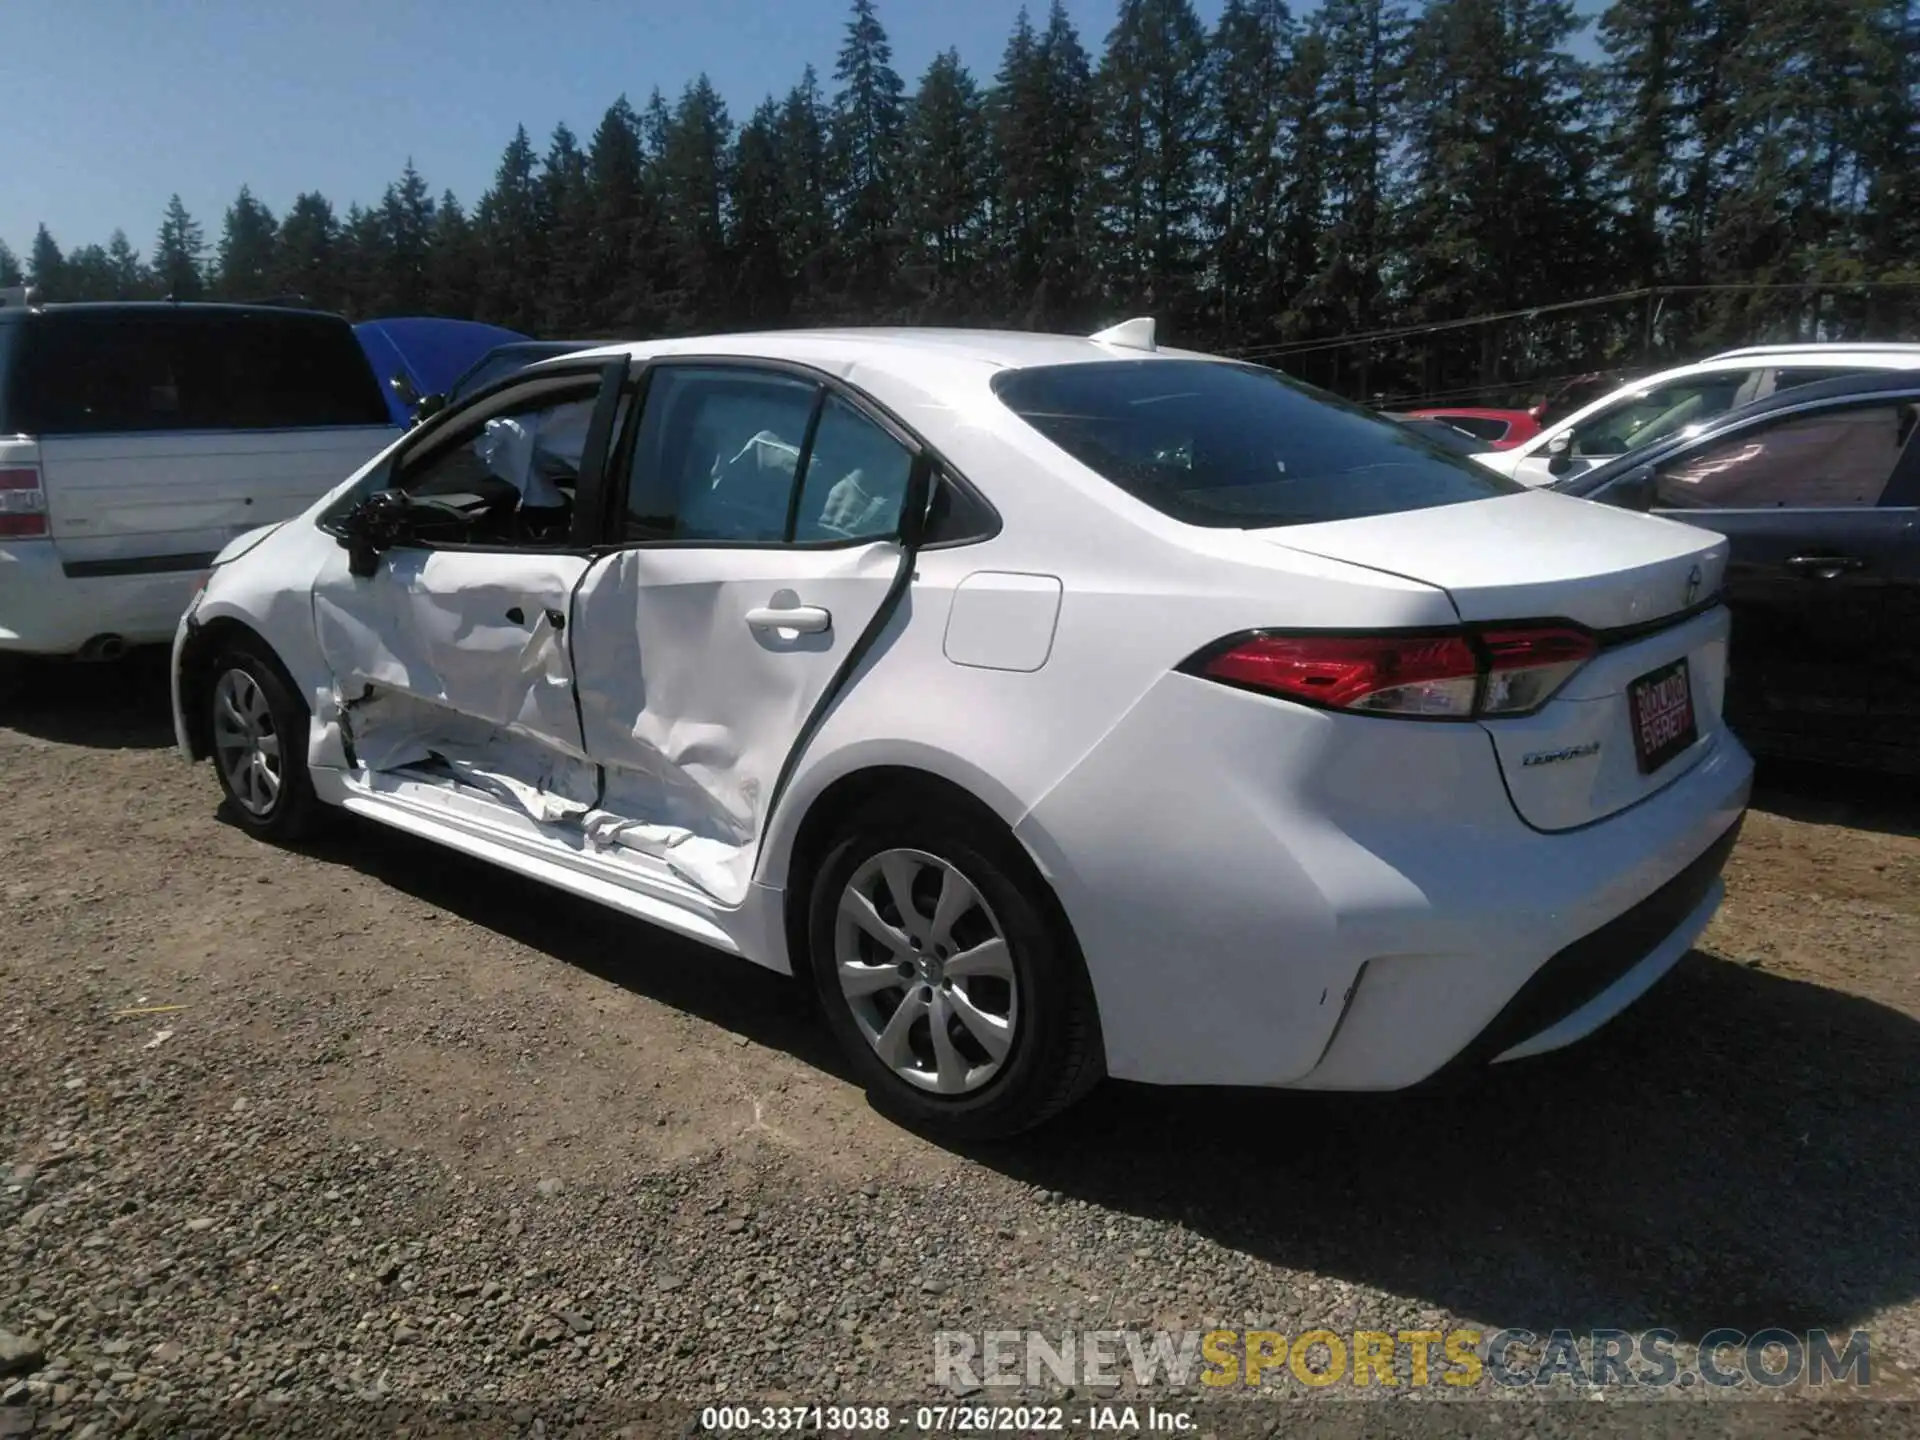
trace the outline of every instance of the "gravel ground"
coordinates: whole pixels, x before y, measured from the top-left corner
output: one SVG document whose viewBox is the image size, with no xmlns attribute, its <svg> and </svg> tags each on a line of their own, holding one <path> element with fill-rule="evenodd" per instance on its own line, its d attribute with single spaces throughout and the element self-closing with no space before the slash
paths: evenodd
<svg viewBox="0 0 1920 1440">
<path fill-rule="evenodd" d="M 1553 1329 L 1869 1328 L 1874 1394 L 1910 1398 L 1920 1383 L 1920 795 L 1817 773 L 1770 774 L 1731 866 L 1726 910 L 1669 983 L 1588 1045 L 1423 1099 L 1161 1092 L 1109 1084 L 1064 1120 L 1021 1142 L 957 1153 L 901 1132 L 867 1108 L 790 982 L 381 829 L 350 825 L 298 853 L 259 845 L 221 818 L 212 774 L 172 755 L 160 663 L 147 656 L 120 668 L 45 672 L 0 710 L 0 896 L 0 1434 L 168 1434 L 220 1417 L 212 1432 L 377 1431 L 463 1416 L 472 1433 L 685 1433 L 705 1403 L 948 1401 L 932 1387 L 932 1331 L 1010 1328 Z M 1168 1387 L 1062 1397 L 1071 1433 L 1091 1400 L 1192 1409 L 1209 1434 L 1352 1426 L 1354 1433 L 1477 1432 L 1496 1422 L 1590 1434 L 1599 1418 L 1723 1432 L 1730 1414 L 1776 1433 L 1838 1433 L 1920 1418 L 1863 1404 L 1359 1407 L 1346 1387 L 1282 1408 L 1305 1388 L 1282 1376 L 1250 1404 Z"/>
</svg>

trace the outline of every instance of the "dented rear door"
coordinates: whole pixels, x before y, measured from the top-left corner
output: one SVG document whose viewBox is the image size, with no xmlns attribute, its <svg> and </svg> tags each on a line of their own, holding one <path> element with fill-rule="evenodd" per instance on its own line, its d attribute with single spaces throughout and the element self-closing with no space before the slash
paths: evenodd
<svg viewBox="0 0 1920 1440">
<path fill-rule="evenodd" d="M 886 421 L 812 375 L 766 366 L 700 361 L 653 366 L 625 476 L 610 475 L 620 546 L 597 562 L 578 593 L 574 642 L 586 751 L 604 770 L 602 833 L 657 860 L 726 905 L 743 899 L 787 761 L 884 620 L 903 583 L 908 552 L 898 536 L 918 457 L 909 440 Z"/>
</svg>

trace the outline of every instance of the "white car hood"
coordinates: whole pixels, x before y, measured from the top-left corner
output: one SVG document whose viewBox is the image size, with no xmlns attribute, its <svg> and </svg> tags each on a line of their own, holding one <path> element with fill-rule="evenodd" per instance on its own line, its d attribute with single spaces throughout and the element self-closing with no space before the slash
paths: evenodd
<svg viewBox="0 0 1920 1440">
<path fill-rule="evenodd" d="M 212 562 L 213 567 L 229 563 L 250 551 L 284 525 L 286 521 L 279 521 L 248 530 L 234 537 L 217 554 Z"/>
</svg>

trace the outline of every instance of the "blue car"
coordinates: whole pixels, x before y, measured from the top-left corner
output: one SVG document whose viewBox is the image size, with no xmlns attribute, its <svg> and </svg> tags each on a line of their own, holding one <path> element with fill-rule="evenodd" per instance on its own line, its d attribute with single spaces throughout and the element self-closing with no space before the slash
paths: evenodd
<svg viewBox="0 0 1920 1440">
<path fill-rule="evenodd" d="M 381 385 L 393 422 L 405 428 L 418 420 L 420 403 L 429 396 L 444 395 L 475 366 L 499 347 L 529 342 L 528 336 L 500 327 L 478 322 L 432 317 L 409 317 L 365 321 L 353 329 Z"/>
</svg>

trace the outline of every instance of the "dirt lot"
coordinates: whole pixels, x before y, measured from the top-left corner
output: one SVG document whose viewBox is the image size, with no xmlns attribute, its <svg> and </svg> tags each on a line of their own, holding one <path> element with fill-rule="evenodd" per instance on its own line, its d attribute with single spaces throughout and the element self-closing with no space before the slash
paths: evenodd
<svg viewBox="0 0 1920 1440">
<path fill-rule="evenodd" d="M 868 1110 L 788 982 L 386 831 L 354 825 L 299 853 L 259 846 L 221 818 L 213 776 L 172 754 L 160 663 L 55 672 L 0 710 L 0 1273 L 0 1327 L 35 1353 L 0 1361 L 0 1433 L 168 1434 L 195 1405 L 293 1430 L 452 1396 L 498 1428 L 544 1429 L 627 1405 L 631 1433 L 685 1432 L 693 1402 L 929 1399 L 934 1329 L 1246 1326 L 1369 1329 L 1871 1329 L 1873 1392 L 1912 1397 L 1920 1377 L 1920 794 L 1817 774 L 1770 774 L 1731 867 L 1729 902 L 1700 949 L 1649 1001 L 1576 1051 L 1495 1073 L 1466 1094 L 1420 1099 L 1164 1093 L 1109 1084 L 1066 1120 L 1020 1143 L 956 1154 L 902 1133 Z M 1247 1415 L 1195 1390 L 1176 1395 L 1232 1430 Z M 1473 1431 L 1481 1406 L 1399 1406 Z M 1546 1424 L 1586 1427 L 1596 1410 L 1548 1406 Z M 1305 1393 L 1282 1373 L 1271 1398 Z"/>
</svg>

